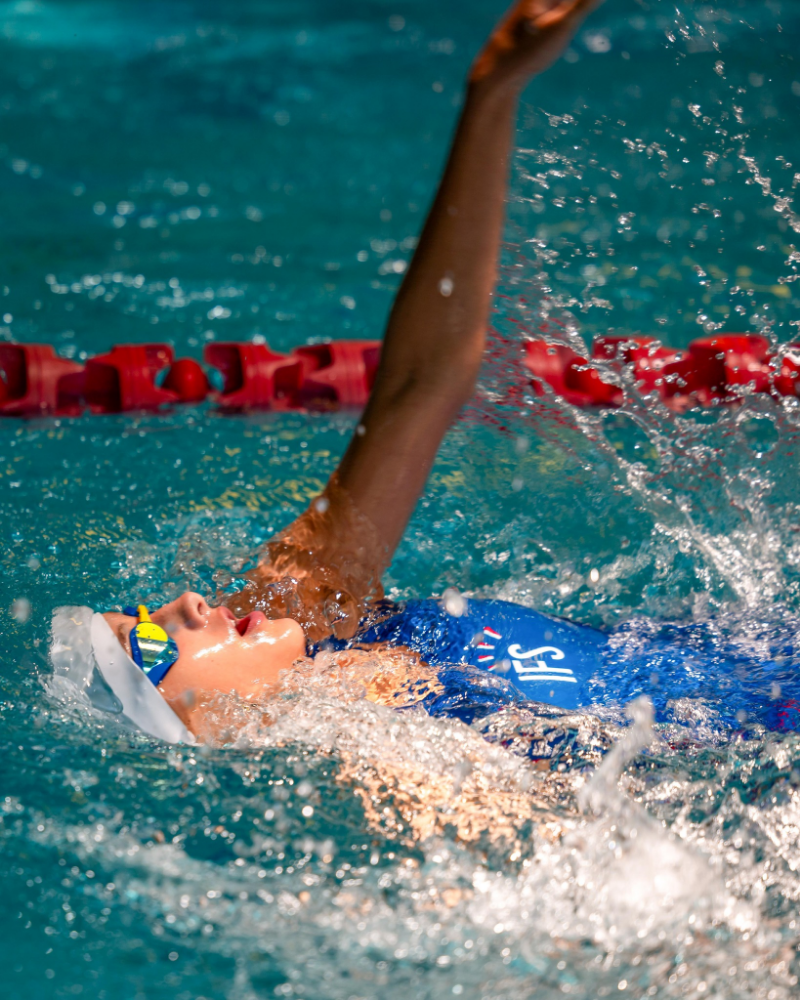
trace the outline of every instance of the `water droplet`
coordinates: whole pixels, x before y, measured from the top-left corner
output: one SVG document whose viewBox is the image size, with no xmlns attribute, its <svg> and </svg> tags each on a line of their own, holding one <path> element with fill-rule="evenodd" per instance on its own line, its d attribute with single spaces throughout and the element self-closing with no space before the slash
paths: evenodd
<svg viewBox="0 0 800 1000">
<path fill-rule="evenodd" d="M 14 600 L 10 608 L 10 612 L 13 618 L 21 624 L 25 624 L 29 619 L 31 612 L 31 604 L 29 600 L 23 596 Z"/>
<path fill-rule="evenodd" d="M 448 588 L 443 593 L 442 598 L 446 612 L 453 617 L 461 617 L 466 613 L 467 607 L 467 600 L 454 588 Z"/>
</svg>

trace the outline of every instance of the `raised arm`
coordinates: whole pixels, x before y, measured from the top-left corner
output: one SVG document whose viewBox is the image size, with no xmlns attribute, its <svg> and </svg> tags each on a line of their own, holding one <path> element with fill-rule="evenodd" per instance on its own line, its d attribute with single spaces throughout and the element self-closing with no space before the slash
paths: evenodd
<svg viewBox="0 0 800 1000">
<path fill-rule="evenodd" d="M 322 634 L 339 616 L 346 631 L 362 600 L 377 594 L 379 577 L 388 564 L 423 489 L 443 435 L 473 391 L 483 354 L 503 223 L 508 170 L 519 93 L 530 77 L 545 70 L 561 53 L 578 25 L 599 0 L 521 0 L 507 14 L 473 64 L 463 108 L 444 173 L 413 259 L 395 301 L 388 324 L 375 385 L 361 422 L 327 490 L 287 531 L 269 545 L 247 588 L 228 602 L 240 614 L 260 606 L 272 614 L 287 614 L 303 622 L 312 636 Z"/>
<path fill-rule="evenodd" d="M 340 484 L 376 528 L 388 562 L 398 544 L 429 473 L 442 438 L 459 411 L 472 394 L 483 355 L 505 212 L 506 188 L 519 93 L 531 75 L 541 72 L 556 59 L 596 0 L 527 0 L 514 6 L 479 55 L 470 74 L 465 101 L 443 177 L 409 269 L 398 294 L 388 324 L 376 384 L 362 420 L 363 434 L 354 436 L 338 470 Z"/>
</svg>

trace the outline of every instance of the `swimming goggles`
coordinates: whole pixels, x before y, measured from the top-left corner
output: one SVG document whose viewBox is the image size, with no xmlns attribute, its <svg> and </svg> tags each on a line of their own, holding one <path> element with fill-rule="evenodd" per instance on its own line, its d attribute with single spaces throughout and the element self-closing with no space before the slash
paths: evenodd
<svg viewBox="0 0 800 1000">
<path fill-rule="evenodd" d="M 153 622 L 145 606 L 141 605 L 135 607 L 123 607 L 123 614 L 137 617 L 138 621 L 129 634 L 132 657 L 135 664 L 140 667 L 154 685 L 158 685 L 177 660 L 179 655 L 177 644 L 168 635 L 165 630 Z"/>
</svg>

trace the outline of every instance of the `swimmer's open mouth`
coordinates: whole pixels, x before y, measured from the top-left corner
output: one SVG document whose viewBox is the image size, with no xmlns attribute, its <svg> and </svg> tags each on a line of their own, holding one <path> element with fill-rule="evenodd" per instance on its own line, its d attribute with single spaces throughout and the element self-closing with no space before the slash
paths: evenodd
<svg viewBox="0 0 800 1000">
<path fill-rule="evenodd" d="M 258 626 L 260 622 L 266 620 L 266 616 L 261 611 L 254 611 L 237 622 L 235 627 L 240 636 L 244 637 Z"/>
</svg>

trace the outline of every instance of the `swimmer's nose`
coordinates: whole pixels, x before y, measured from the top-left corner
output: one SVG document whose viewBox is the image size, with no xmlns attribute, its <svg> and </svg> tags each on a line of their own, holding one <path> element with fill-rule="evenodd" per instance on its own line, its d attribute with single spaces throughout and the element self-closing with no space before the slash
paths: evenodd
<svg viewBox="0 0 800 1000">
<path fill-rule="evenodd" d="M 211 610 L 209 605 L 200 594 L 193 592 L 185 592 L 175 603 L 177 612 L 188 627 L 201 627 L 205 625 L 209 614 Z"/>
</svg>

